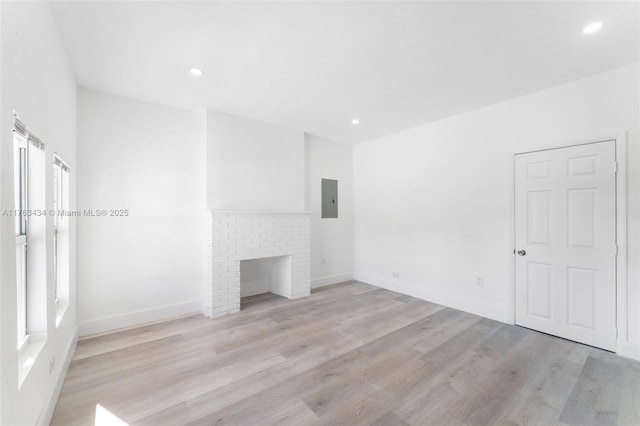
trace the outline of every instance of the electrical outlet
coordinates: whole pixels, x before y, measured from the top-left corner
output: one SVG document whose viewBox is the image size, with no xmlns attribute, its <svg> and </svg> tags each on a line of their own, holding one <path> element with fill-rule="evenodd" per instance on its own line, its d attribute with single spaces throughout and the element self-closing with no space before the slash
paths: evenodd
<svg viewBox="0 0 640 426">
<path fill-rule="evenodd" d="M 483 282 L 483 277 L 477 277 L 476 280 L 476 286 L 479 287 L 483 287 L 484 283 Z"/>
<path fill-rule="evenodd" d="M 394 278 L 400 278 L 400 273 L 398 272 L 392 272 L 393 279 Z"/>
<path fill-rule="evenodd" d="M 54 357 L 50 360 L 49 365 L 49 374 L 51 374 L 53 372 L 55 364 L 55 357 Z"/>
</svg>

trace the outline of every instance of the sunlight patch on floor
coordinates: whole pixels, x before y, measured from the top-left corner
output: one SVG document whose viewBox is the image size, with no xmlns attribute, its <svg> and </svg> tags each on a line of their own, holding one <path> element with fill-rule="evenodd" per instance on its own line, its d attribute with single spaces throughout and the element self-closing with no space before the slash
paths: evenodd
<svg viewBox="0 0 640 426">
<path fill-rule="evenodd" d="M 96 404 L 95 426 L 130 426 L 122 420 L 105 408 L 99 404 Z"/>
</svg>

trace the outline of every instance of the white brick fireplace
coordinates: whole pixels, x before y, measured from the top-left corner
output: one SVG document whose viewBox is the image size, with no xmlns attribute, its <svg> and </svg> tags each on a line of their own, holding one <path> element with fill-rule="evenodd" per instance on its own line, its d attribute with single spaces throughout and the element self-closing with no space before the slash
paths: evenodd
<svg viewBox="0 0 640 426">
<path fill-rule="evenodd" d="M 290 256 L 290 279 L 284 279 L 279 287 L 284 288 L 278 293 L 291 299 L 310 295 L 310 216 L 308 212 L 295 212 L 219 211 L 214 210 L 210 212 L 209 241 L 209 283 L 205 296 L 204 315 L 214 318 L 237 312 L 240 308 L 240 289 L 241 283 L 240 262 L 246 260 L 282 256 Z"/>
</svg>

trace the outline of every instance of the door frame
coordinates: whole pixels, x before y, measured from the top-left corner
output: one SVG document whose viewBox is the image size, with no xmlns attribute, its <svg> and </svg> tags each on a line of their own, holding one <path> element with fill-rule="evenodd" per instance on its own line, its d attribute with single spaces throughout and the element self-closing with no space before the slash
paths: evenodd
<svg viewBox="0 0 640 426">
<path fill-rule="evenodd" d="M 511 298 L 512 302 L 511 323 L 515 325 L 516 305 L 516 274 L 515 241 L 516 237 L 515 224 L 515 203 L 516 155 L 577 146 L 609 141 L 615 141 L 615 156 L 617 164 L 616 183 L 616 243 L 618 247 L 618 254 L 616 258 L 616 324 L 617 330 L 616 353 L 640 360 L 640 349 L 638 345 L 630 342 L 628 332 L 628 302 L 627 261 L 627 132 L 625 131 L 614 136 L 553 142 L 526 149 L 518 149 L 511 152 L 511 174 L 509 198 L 510 202 L 510 245 L 509 249 L 513 257 L 511 262 L 512 292 Z"/>
</svg>

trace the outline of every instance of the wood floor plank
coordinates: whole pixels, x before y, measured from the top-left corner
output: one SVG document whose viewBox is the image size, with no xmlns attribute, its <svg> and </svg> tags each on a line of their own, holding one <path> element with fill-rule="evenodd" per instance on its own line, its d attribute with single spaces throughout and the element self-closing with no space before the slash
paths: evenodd
<svg viewBox="0 0 640 426">
<path fill-rule="evenodd" d="M 562 411 L 574 387 L 583 364 L 569 359 L 575 359 L 574 347 L 575 343 L 549 337 L 549 344 L 554 346 L 553 350 L 543 359 L 537 365 L 536 371 L 530 375 L 527 380 L 509 406 L 504 408 L 502 417 L 498 423 L 511 424 L 529 424 L 552 425 L 563 424 L 559 419 Z"/>
<path fill-rule="evenodd" d="M 101 354 L 105 352 L 121 349 L 134 345 L 159 339 L 179 334 L 186 328 L 192 328 L 206 325 L 206 322 L 201 315 L 192 315 L 165 322 L 160 322 L 137 328 L 132 328 L 121 331 L 116 334 L 106 334 L 91 338 L 83 338 L 79 340 L 73 359 L 80 359 Z"/>
<path fill-rule="evenodd" d="M 560 416 L 575 383 L 580 370 L 580 366 L 570 361 L 559 359 L 553 365 L 549 365 L 541 370 L 537 381 L 532 381 L 530 386 L 527 386 L 525 391 L 520 394 L 510 410 L 506 410 L 499 423 L 512 424 L 551 425 L 561 425 Z"/>
<path fill-rule="evenodd" d="M 397 416 L 392 412 L 387 412 L 387 413 L 375 421 L 371 426 L 408 426 L 410 425 Z"/>
<path fill-rule="evenodd" d="M 498 365 L 497 361 L 485 355 L 470 350 L 457 354 L 452 354 L 451 362 L 443 366 L 437 363 L 425 363 L 425 368 L 428 372 L 424 376 L 422 380 L 415 384 L 411 392 L 396 403 L 393 412 L 408 423 L 417 425 L 430 423 L 434 417 L 447 418 L 447 424 L 454 419 L 455 410 L 460 409 L 459 402 L 460 395 L 457 390 L 462 382 L 465 386 L 472 386 L 477 383 L 481 383 L 485 373 Z"/>
<path fill-rule="evenodd" d="M 622 425 L 640 425 L 640 365 L 629 362 L 624 370 L 624 380 L 621 395 L 620 409 L 618 423 Z"/>
<path fill-rule="evenodd" d="M 465 387 L 460 399 L 462 410 L 458 411 L 456 416 L 462 423 L 470 425 L 478 425 L 495 424 L 502 414 L 504 409 L 509 406 L 520 390 L 526 383 L 530 375 L 534 373 L 539 361 L 550 351 L 550 347 L 544 347 L 541 341 L 531 347 L 523 347 L 519 350 L 514 352 L 504 359 L 497 368 L 493 369 L 487 376 L 482 378 L 482 383 L 474 383 L 473 388 Z M 462 383 L 459 383 L 458 391 L 462 390 Z"/>
<path fill-rule="evenodd" d="M 97 404 L 130 425 L 379 425 L 537 425 L 640 424 L 640 363 L 603 351 L 519 327 L 508 325 L 354 281 L 313 290 L 311 297 L 291 300 L 268 294 L 243 299 L 241 312 L 213 320 L 194 315 L 82 339 L 74 356 L 54 413 L 52 425 L 94 425 Z"/>
<path fill-rule="evenodd" d="M 186 419 L 190 418 L 189 406 L 184 402 L 170 406 L 167 408 L 157 411 L 130 424 L 132 426 L 159 426 L 171 424 L 182 424 Z"/>
<path fill-rule="evenodd" d="M 605 426 L 618 424 L 619 407 L 624 381 L 623 369 L 620 365 L 590 356 L 584 364 L 572 393 L 560 417 L 561 422 L 574 426 L 600 425 Z"/>
</svg>

